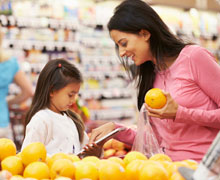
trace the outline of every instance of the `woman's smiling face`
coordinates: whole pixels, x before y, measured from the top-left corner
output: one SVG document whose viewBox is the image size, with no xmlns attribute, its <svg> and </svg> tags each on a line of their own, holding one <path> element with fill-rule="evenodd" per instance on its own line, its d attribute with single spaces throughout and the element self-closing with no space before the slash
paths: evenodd
<svg viewBox="0 0 220 180">
<path fill-rule="evenodd" d="M 148 31 L 142 30 L 141 30 L 139 34 L 136 34 L 123 32 L 116 30 L 111 30 L 110 33 L 110 35 L 113 40 L 118 47 L 119 55 L 122 57 L 130 57 L 130 60 L 131 58 L 138 67 L 140 65 L 147 61 L 153 61 L 153 58 L 150 49 L 149 41 L 150 37 L 150 33 Z"/>
</svg>

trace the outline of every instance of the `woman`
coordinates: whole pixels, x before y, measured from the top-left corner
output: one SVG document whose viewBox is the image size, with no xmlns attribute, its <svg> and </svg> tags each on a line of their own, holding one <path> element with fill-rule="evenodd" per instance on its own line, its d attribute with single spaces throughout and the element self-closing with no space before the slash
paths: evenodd
<svg viewBox="0 0 220 180">
<path fill-rule="evenodd" d="M 147 91 L 153 87 L 163 89 L 167 98 L 167 103 L 162 109 L 153 109 L 145 105 L 151 118 L 151 122 L 157 133 L 160 146 L 164 151 L 168 155 L 175 161 L 186 159 L 192 159 L 200 161 L 220 129 L 220 95 L 219 91 L 220 69 L 213 56 L 204 48 L 189 43 L 187 44 L 180 40 L 171 33 L 168 28 L 155 11 L 147 4 L 140 0 L 124 0 L 116 9 L 108 24 L 110 35 L 116 45 L 117 52 L 123 64 L 129 73 L 131 78 L 137 82 L 138 96 L 137 100 L 139 111 L 144 101 L 144 97 Z M 105 134 L 119 126 L 112 122 L 93 130 L 90 140 L 92 142 L 100 138 Z M 115 138 L 126 143 L 132 144 L 136 133 L 130 129 L 118 134 Z M 136 66 L 136 72 L 132 76 L 129 64 L 130 58 Z"/>
<path fill-rule="evenodd" d="M 19 69 L 19 66 L 17 61 L 16 58 L 11 58 L 2 50 L 1 46 L 2 36 L 3 36 L 1 32 L 1 25 L 0 27 L 0 78 L 0 138 L 8 138 L 12 139 L 12 134 L 10 126 L 9 112 L 8 107 L 14 104 L 19 104 L 24 101 L 26 100 L 33 95 L 32 85 L 26 76 L 24 72 Z M 8 94 L 9 89 L 9 85 L 13 82 L 18 85 L 20 89 L 20 93 L 9 100 L 6 99 Z"/>
</svg>

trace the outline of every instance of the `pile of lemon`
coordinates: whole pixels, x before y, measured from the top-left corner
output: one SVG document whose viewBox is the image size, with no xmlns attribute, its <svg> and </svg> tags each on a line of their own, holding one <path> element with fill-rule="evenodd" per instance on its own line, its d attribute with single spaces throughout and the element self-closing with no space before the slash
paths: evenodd
<svg viewBox="0 0 220 180">
<path fill-rule="evenodd" d="M 191 168 L 195 170 L 199 164 L 192 160 L 186 160 L 179 162 L 173 162 L 167 155 L 161 154 L 157 154 L 148 159 L 148 158 L 140 152 L 132 151 L 125 155 L 124 159 L 113 157 L 106 159 L 100 159 L 93 156 L 89 156 L 82 159 L 75 155 L 71 154 L 57 153 L 50 157 L 48 156 L 44 145 L 38 142 L 30 144 L 23 149 L 20 153 L 16 154 L 16 147 L 12 140 L 2 138 L 0 141 L 0 160 L 1 164 L 0 179 L 21 180 L 27 179 L 31 180 L 42 179 L 46 180 L 50 179 L 63 180 L 110 180 L 178 180 L 184 180 L 178 172 L 178 167 L 183 166 Z"/>
</svg>

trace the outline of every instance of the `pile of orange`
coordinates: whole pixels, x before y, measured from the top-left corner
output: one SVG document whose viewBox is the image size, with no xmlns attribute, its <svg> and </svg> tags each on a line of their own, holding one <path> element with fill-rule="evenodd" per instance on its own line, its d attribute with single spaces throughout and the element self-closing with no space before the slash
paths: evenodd
<svg viewBox="0 0 220 180">
<path fill-rule="evenodd" d="M 20 154 L 16 154 L 16 148 L 14 144 L 11 140 L 4 139 L 0 139 L 1 165 L 2 171 L 0 171 L 0 179 L 2 177 L 7 180 L 24 180 L 24 178 L 29 178 L 33 180 L 41 179 L 50 180 L 48 179 L 63 180 L 79 180 L 83 179 L 98 180 L 166 180 L 184 180 L 178 171 L 178 167 L 183 166 L 194 169 L 195 170 L 198 166 L 197 162 L 190 160 L 186 160 L 177 162 L 173 162 L 170 157 L 164 154 L 156 154 L 149 158 L 137 151 L 131 151 L 125 155 L 123 159 L 117 157 L 113 157 L 106 159 L 100 159 L 93 156 L 89 156 L 82 159 L 75 155 L 71 155 L 63 153 L 59 153 L 55 154 L 51 157 L 47 156 L 45 146 L 41 143 L 32 143 L 24 148 Z"/>
</svg>

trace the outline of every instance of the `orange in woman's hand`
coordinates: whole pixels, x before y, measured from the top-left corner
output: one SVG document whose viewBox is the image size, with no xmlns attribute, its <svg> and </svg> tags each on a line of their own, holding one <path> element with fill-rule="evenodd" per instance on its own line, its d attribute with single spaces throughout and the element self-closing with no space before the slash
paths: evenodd
<svg viewBox="0 0 220 180">
<path fill-rule="evenodd" d="M 161 89 L 157 88 L 153 88 L 151 89 L 146 93 L 145 98 L 145 103 L 150 107 L 154 109 L 159 109 L 163 107 L 166 103 L 167 99 L 166 101 L 166 97 L 163 93 Z"/>
</svg>

